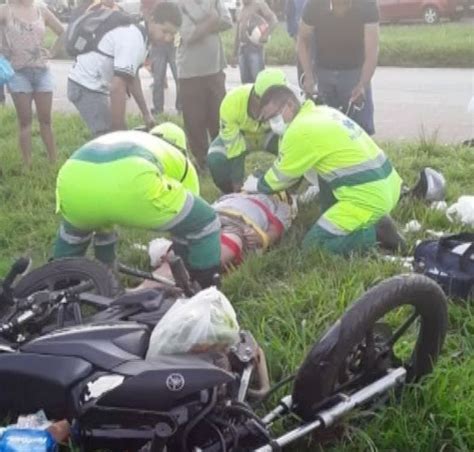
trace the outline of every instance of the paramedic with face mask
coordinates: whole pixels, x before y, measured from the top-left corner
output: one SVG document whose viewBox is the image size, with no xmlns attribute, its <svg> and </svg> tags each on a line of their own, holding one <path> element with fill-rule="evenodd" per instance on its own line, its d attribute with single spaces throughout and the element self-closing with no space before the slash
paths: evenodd
<svg viewBox="0 0 474 452">
<path fill-rule="evenodd" d="M 258 74 L 255 84 L 246 84 L 233 89 L 225 96 L 220 108 L 220 122 L 219 135 L 211 144 L 208 152 L 207 161 L 214 182 L 223 193 L 238 192 L 242 186 L 245 173 L 245 157 L 249 152 L 262 151 L 270 152 L 276 155 L 278 151 L 278 137 L 270 129 L 269 125 L 259 121 L 260 109 L 260 98 L 270 86 L 287 85 L 286 75 L 279 69 L 266 69 Z"/>
<path fill-rule="evenodd" d="M 335 253 L 347 254 L 353 251 L 364 251 L 377 243 L 386 248 L 394 250 L 402 246 L 403 241 L 389 215 L 399 199 L 402 180 L 385 154 L 369 136 L 354 122 L 339 111 L 326 106 L 317 106 L 310 100 L 301 103 L 289 88 L 282 86 L 267 89 L 260 103 L 262 121 L 268 121 L 273 131 L 282 136 L 278 158 L 273 165 L 258 181 L 257 189 L 266 194 L 289 188 L 304 177 L 310 181 L 319 180 L 322 215 L 307 233 L 303 241 L 303 248 L 321 247 Z"/>
</svg>

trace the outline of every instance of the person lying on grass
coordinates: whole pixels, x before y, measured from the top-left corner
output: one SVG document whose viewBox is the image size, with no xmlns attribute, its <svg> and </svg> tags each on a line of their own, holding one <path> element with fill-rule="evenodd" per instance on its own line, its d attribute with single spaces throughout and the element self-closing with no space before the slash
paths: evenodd
<svg viewBox="0 0 474 452">
<path fill-rule="evenodd" d="M 213 208 L 199 196 L 199 183 L 196 171 L 191 161 L 176 147 L 164 140 L 150 134 L 138 131 L 125 131 L 106 134 L 87 143 L 76 151 L 60 169 L 57 179 L 57 211 L 61 213 L 62 219 L 54 247 L 54 258 L 85 255 L 89 244 L 93 241 L 95 257 L 106 264 L 114 266 L 116 234 L 113 229 L 115 225 L 168 232 L 175 243 L 174 250 L 183 260 L 193 280 L 197 281 L 202 288 L 209 286 L 220 267 L 220 221 Z M 171 128 L 165 128 L 163 135 Z"/>
<path fill-rule="evenodd" d="M 282 137 L 279 146 L 279 155 L 271 168 L 259 178 L 255 188 L 261 193 L 272 193 L 286 189 L 298 183 L 302 177 L 319 180 L 320 200 L 322 214 L 307 233 L 303 241 L 303 248 L 321 247 L 335 253 L 347 254 L 353 251 L 364 251 L 378 243 L 392 251 L 402 247 L 403 241 L 389 215 L 399 201 L 402 180 L 385 154 L 361 127 L 339 111 L 326 106 L 317 106 L 310 100 L 301 103 L 292 90 L 285 86 L 273 86 L 267 90 L 260 101 L 260 121 L 268 121 L 273 131 Z"/>
<path fill-rule="evenodd" d="M 249 194 L 241 192 L 225 195 L 219 198 L 212 206 L 219 218 L 221 224 L 220 233 L 221 267 L 222 271 L 227 271 L 242 263 L 249 254 L 264 252 L 267 248 L 279 241 L 291 225 L 296 213 L 296 208 L 293 204 L 291 198 L 284 192 L 269 195 L 258 193 Z M 152 258 L 152 262 L 156 268 L 154 272 L 155 276 L 159 276 L 172 279 L 172 274 L 167 260 L 173 255 L 172 242 L 160 238 L 158 242 L 153 241 L 150 245 L 150 249 L 156 242 L 155 254 Z M 156 286 L 155 282 L 147 281 L 139 285 L 139 289 Z"/>
</svg>

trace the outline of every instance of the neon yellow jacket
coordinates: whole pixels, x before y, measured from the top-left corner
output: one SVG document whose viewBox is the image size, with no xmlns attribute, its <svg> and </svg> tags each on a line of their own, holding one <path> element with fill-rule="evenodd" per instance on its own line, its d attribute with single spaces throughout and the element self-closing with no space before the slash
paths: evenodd
<svg viewBox="0 0 474 452">
<path fill-rule="evenodd" d="M 235 88 L 228 92 L 221 104 L 220 111 L 220 130 L 219 135 L 225 147 L 226 154 L 229 159 L 237 157 L 247 152 L 258 151 L 263 151 L 265 148 L 265 141 L 267 134 L 271 131 L 267 123 L 262 124 L 258 121 L 251 118 L 248 113 L 248 107 L 249 99 L 253 86 L 252 84 L 247 84 L 242 86 Z"/>
<path fill-rule="evenodd" d="M 297 115 L 289 125 L 280 143 L 279 156 L 273 165 L 259 182 L 259 191 L 269 193 L 286 189 L 303 177 L 311 181 L 318 176 L 328 184 L 339 201 L 348 201 L 371 212 L 383 215 L 396 205 L 400 193 L 401 179 L 384 153 L 368 135 L 355 123 L 337 110 L 324 106 L 315 106 L 312 101 L 305 101 Z"/>
<path fill-rule="evenodd" d="M 104 135 L 79 148 L 65 163 L 58 173 L 56 194 L 57 202 L 57 210 L 71 223 L 77 227 L 90 228 L 105 228 L 115 224 L 144 228 L 158 228 L 177 221 L 177 215 L 185 215 L 191 208 L 193 201 L 193 195 L 199 195 L 199 183 L 195 168 L 178 149 L 158 138 L 142 132 L 134 131 L 123 131 Z"/>
</svg>

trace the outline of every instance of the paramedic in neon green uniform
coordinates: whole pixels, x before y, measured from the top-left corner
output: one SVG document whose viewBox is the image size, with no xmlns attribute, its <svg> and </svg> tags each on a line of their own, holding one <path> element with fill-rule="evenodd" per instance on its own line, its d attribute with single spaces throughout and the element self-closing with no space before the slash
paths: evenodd
<svg viewBox="0 0 474 452">
<path fill-rule="evenodd" d="M 388 215 L 398 202 L 402 180 L 384 153 L 360 127 L 339 111 L 326 106 L 316 106 L 310 99 L 302 104 L 287 87 L 273 87 L 266 92 L 261 101 L 261 119 L 269 122 L 274 132 L 282 135 L 278 157 L 271 168 L 258 180 L 258 190 L 267 193 L 283 190 L 291 186 L 303 177 L 311 181 L 316 177 L 320 182 L 322 215 L 307 233 L 303 243 L 304 250 L 316 246 L 325 248 L 333 252 L 344 254 L 357 250 L 365 250 L 379 242 L 390 249 L 402 246 L 401 239 Z"/>
<path fill-rule="evenodd" d="M 276 155 L 278 151 L 278 137 L 272 133 L 268 124 L 262 123 L 258 120 L 260 113 L 260 98 L 270 86 L 287 84 L 286 77 L 282 71 L 277 69 L 266 69 L 258 74 L 255 84 L 248 84 L 235 88 L 227 93 L 221 104 L 220 111 L 220 129 L 218 137 L 211 143 L 208 153 L 208 165 L 214 182 L 223 193 L 239 192 L 244 179 L 245 161 L 246 153 L 257 151 L 267 151 Z"/>
<path fill-rule="evenodd" d="M 92 239 L 96 258 L 110 265 L 114 263 L 116 235 L 113 230 L 113 225 L 170 232 L 175 243 L 174 249 L 183 259 L 192 277 L 205 286 L 211 284 L 212 277 L 219 268 L 220 258 L 220 223 L 213 209 L 199 197 L 199 183 L 195 168 L 182 152 L 165 141 L 144 132 L 132 131 L 122 131 L 104 135 L 84 145 L 73 154 L 60 169 L 57 180 L 57 207 L 63 218 L 54 247 L 54 258 L 84 255 Z"/>
</svg>

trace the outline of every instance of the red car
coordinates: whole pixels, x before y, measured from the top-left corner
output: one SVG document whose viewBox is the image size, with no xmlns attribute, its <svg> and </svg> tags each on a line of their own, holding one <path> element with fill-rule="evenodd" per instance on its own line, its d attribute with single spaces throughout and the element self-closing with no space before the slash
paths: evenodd
<svg viewBox="0 0 474 452">
<path fill-rule="evenodd" d="M 432 24 L 437 23 L 442 18 L 459 19 L 464 9 L 464 0 L 378 0 L 380 10 L 381 22 L 391 22 L 403 20 L 411 20 L 422 19 L 425 23 Z"/>
</svg>

